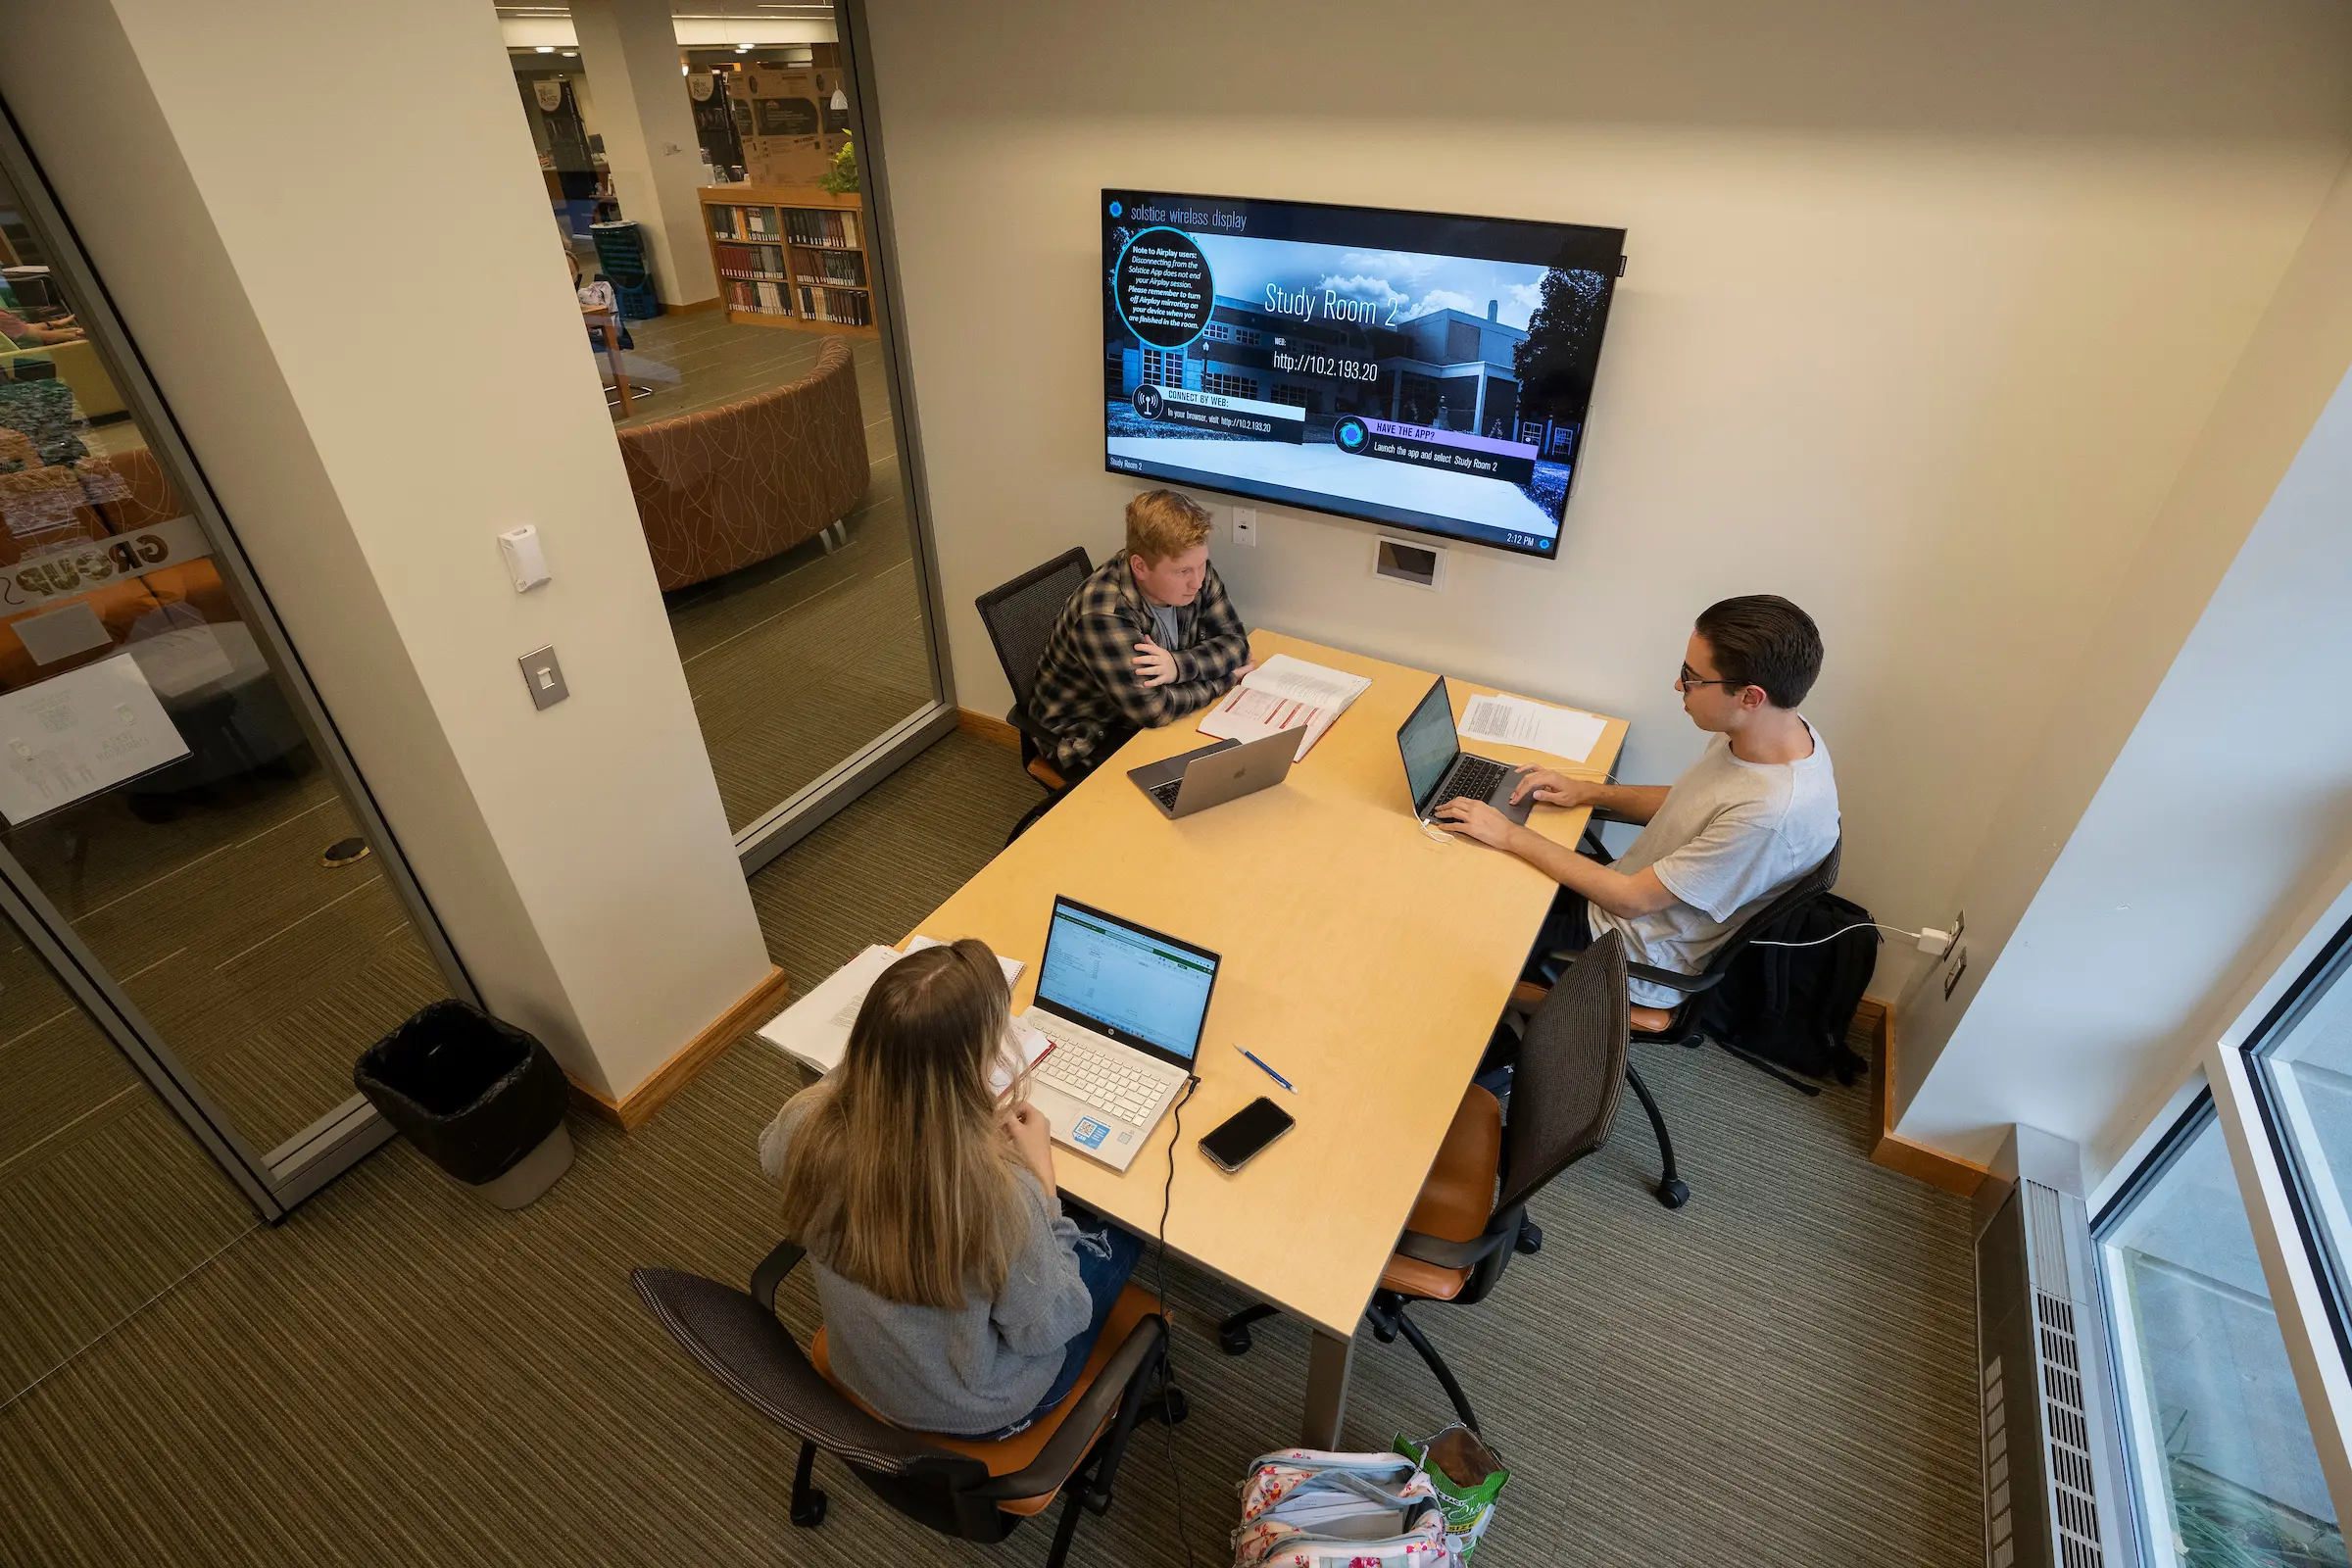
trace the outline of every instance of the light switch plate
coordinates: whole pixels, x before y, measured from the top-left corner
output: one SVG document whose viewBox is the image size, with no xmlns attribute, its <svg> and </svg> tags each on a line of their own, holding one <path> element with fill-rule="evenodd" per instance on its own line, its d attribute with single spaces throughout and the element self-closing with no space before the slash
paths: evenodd
<svg viewBox="0 0 2352 1568">
<path fill-rule="evenodd" d="M 549 645 L 524 656 L 518 661 L 531 698 L 537 710 L 545 710 L 566 699 L 568 691 L 555 649 Z"/>
</svg>

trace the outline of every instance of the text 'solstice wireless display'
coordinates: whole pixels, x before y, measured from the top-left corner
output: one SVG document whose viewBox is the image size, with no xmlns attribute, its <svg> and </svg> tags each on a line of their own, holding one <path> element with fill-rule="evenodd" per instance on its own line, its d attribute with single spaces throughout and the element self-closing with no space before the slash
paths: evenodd
<svg viewBox="0 0 2352 1568">
<path fill-rule="evenodd" d="M 1105 189 L 1103 203 L 1105 464 L 1112 470 L 1553 558 L 1577 466 L 1625 232 L 1612 228 L 1260 200 Z"/>
</svg>

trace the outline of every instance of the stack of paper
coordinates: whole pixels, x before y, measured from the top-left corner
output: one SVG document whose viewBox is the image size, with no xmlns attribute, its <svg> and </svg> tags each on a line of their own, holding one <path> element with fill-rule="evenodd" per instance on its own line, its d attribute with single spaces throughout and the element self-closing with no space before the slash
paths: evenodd
<svg viewBox="0 0 2352 1568">
<path fill-rule="evenodd" d="M 1595 715 L 1504 694 L 1471 696 L 1458 727 L 1463 738 L 1517 746 L 1549 753 L 1582 763 L 1604 732 L 1607 720 Z"/>
<path fill-rule="evenodd" d="M 869 946 L 759 1030 L 759 1037 L 820 1073 L 831 1071 L 843 1058 L 851 1029 L 868 991 L 884 970 L 905 955 L 887 946 Z M 999 956 L 1008 986 L 1016 984 L 1025 967 L 1020 959 Z M 1042 1035 L 1036 1035 L 1034 1047 L 1027 1039 L 1023 1043 L 1032 1062 L 1051 1045 Z M 934 939 L 917 936 L 908 943 L 908 952 L 939 944 Z"/>
<path fill-rule="evenodd" d="M 1205 713 L 1198 725 L 1200 734 L 1248 743 L 1293 728 L 1303 730 L 1295 760 L 1301 760 L 1329 727 L 1371 685 L 1370 679 L 1307 662 L 1285 654 L 1275 654 L 1244 679 L 1242 683 Z"/>
</svg>

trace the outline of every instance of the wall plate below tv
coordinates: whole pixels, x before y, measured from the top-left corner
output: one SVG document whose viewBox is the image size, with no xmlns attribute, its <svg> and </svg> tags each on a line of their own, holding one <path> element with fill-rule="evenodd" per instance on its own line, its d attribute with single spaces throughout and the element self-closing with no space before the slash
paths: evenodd
<svg viewBox="0 0 2352 1568">
<path fill-rule="evenodd" d="M 1375 538 L 1373 574 L 1433 591 L 1442 590 L 1447 551 L 1442 547 L 1408 543 L 1384 536 Z"/>
</svg>

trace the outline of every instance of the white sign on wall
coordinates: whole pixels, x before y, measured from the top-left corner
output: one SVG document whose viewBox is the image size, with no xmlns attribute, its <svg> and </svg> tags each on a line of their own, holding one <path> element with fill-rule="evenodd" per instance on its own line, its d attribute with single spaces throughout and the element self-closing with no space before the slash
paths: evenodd
<svg viewBox="0 0 2352 1568">
<path fill-rule="evenodd" d="M 136 661 L 125 653 L 68 672 L 20 691 L 0 695 L 0 813 L 14 826 L 190 755 L 190 750 L 169 718 Z"/>
</svg>

